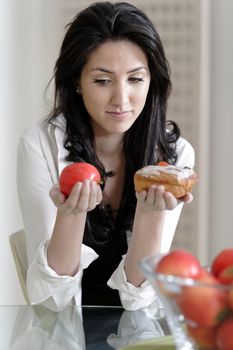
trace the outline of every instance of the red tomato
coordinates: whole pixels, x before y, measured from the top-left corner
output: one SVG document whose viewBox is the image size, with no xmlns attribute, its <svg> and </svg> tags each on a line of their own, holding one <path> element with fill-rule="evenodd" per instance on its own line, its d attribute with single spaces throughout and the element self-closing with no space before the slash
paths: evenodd
<svg viewBox="0 0 233 350">
<path fill-rule="evenodd" d="M 195 327 L 188 324 L 187 325 L 187 332 L 195 341 L 202 349 L 206 349 L 213 350 L 215 347 L 215 336 L 216 330 L 215 328 L 211 328 L 199 327 L 195 326 Z"/>
<path fill-rule="evenodd" d="M 230 287 L 232 287 L 228 292 L 228 299 L 229 307 L 230 307 L 233 313 L 233 282 Z"/>
<path fill-rule="evenodd" d="M 82 182 L 89 179 L 89 180 L 94 181 L 98 183 L 100 183 L 101 179 L 99 171 L 92 165 L 88 163 L 82 162 L 78 162 L 69 165 L 65 167 L 61 173 L 59 181 L 61 192 L 62 192 L 67 196 L 69 195 L 72 189 L 76 182 Z"/>
<path fill-rule="evenodd" d="M 203 269 L 201 266 L 199 261 L 194 255 L 187 251 L 179 249 L 170 252 L 163 256 L 158 263 L 155 269 L 156 272 L 161 274 L 170 275 L 187 278 L 192 278 L 196 279 L 200 277 L 203 273 Z M 171 296 L 169 297 L 176 298 L 177 292 L 173 287 L 172 282 L 171 284 L 167 283 L 163 283 L 159 283 L 159 287 L 162 293 Z"/>
<path fill-rule="evenodd" d="M 225 284 L 229 284 L 233 283 L 233 265 L 229 265 L 231 266 L 225 268 L 219 275 L 218 278 L 221 283 Z"/>
<path fill-rule="evenodd" d="M 181 295 L 179 297 L 178 304 L 185 318 L 200 327 L 214 327 L 219 324 L 228 312 L 228 303 L 227 296 L 226 292 L 218 288 L 214 285 L 218 284 L 218 280 L 211 275 L 206 275 L 199 279 L 198 278 L 198 282 L 203 282 L 199 284 L 183 287 Z"/>
<path fill-rule="evenodd" d="M 233 248 L 226 248 L 221 251 L 214 259 L 211 266 L 211 271 L 213 275 L 219 279 L 222 283 L 226 283 L 227 284 L 233 282 Z"/>
<path fill-rule="evenodd" d="M 156 272 L 163 273 L 163 274 L 179 276 L 180 277 L 199 278 L 203 271 L 199 261 L 193 254 L 187 251 L 181 249 L 177 249 L 170 252 L 162 257 L 159 262 L 156 268 Z"/>
<path fill-rule="evenodd" d="M 233 348 L 233 335 L 232 337 L 233 331 L 233 319 L 232 317 L 223 321 L 219 326 L 216 331 L 216 341 L 217 349 L 222 350 L 232 350 Z"/>
</svg>

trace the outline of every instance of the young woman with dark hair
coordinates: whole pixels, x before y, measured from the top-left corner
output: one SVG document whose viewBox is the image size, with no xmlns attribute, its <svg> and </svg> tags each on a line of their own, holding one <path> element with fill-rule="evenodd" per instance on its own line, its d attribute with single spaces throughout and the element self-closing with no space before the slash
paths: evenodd
<svg viewBox="0 0 233 350">
<path fill-rule="evenodd" d="M 127 3 L 96 2 L 80 12 L 68 26 L 54 70 L 55 92 L 54 107 L 49 117 L 38 122 L 26 130 L 20 139 L 18 155 L 18 186 L 20 202 L 26 231 L 29 264 L 27 282 L 29 297 L 32 303 L 42 303 L 53 309 L 61 309 L 70 303 L 87 304 L 123 305 L 127 309 L 136 309 L 156 301 L 156 295 L 138 268 L 139 261 L 145 256 L 169 250 L 183 204 L 192 200 L 191 193 L 179 201 L 161 186 L 151 186 L 148 192 L 134 193 L 133 174 L 145 165 L 154 164 L 161 160 L 171 163 L 192 168 L 194 164 L 194 152 L 192 146 L 180 136 L 180 131 L 176 123 L 166 120 L 167 102 L 171 88 L 169 67 L 159 35 L 150 20 L 141 10 Z M 92 163 L 99 171 L 103 180 L 103 186 L 89 181 L 77 182 L 68 198 L 61 193 L 58 183 L 61 170 L 72 161 Z"/>
</svg>

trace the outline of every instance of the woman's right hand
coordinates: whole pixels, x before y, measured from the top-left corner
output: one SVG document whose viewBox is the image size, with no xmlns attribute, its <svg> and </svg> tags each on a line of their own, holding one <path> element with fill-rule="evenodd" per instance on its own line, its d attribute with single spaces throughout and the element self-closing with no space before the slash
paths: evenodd
<svg viewBox="0 0 233 350">
<path fill-rule="evenodd" d="M 102 191 L 100 187 L 96 182 L 88 180 L 83 181 L 85 182 L 77 182 L 74 186 L 69 196 L 67 197 L 61 192 L 58 184 L 54 185 L 51 189 L 49 194 L 53 202 L 58 209 L 60 213 L 67 215 L 71 214 L 74 215 L 78 213 L 82 213 L 87 212 L 92 210 L 101 202 L 102 198 Z"/>
</svg>

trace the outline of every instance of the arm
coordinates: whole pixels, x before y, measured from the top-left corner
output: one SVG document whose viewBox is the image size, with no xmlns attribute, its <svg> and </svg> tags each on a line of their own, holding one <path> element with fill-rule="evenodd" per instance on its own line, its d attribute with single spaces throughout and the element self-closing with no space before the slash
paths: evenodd
<svg viewBox="0 0 233 350">
<path fill-rule="evenodd" d="M 170 194 L 164 192 L 162 188 L 159 189 L 152 186 L 149 190 L 148 197 L 145 192 L 137 193 L 138 200 L 132 233 L 129 241 L 127 254 L 123 258 L 118 267 L 113 273 L 108 282 L 109 286 L 114 289 L 118 289 L 123 307 L 127 310 L 136 310 L 153 304 L 158 310 L 160 303 L 152 286 L 143 274 L 139 268 L 139 263 L 143 257 L 167 251 L 170 247 L 182 208 L 182 203 L 178 204 L 177 200 Z M 156 210 L 157 206 L 156 202 L 150 207 L 148 202 L 149 192 L 154 195 L 160 197 L 162 201 L 161 210 Z M 166 195 L 177 205 L 171 210 L 164 209 Z M 192 200 L 192 195 L 188 195 L 185 200 L 189 201 Z M 160 193 L 154 194 L 158 191 Z"/>
<path fill-rule="evenodd" d="M 80 243 L 82 239 L 84 220 L 85 222 L 85 214 L 75 215 L 73 214 L 67 215 L 67 210 L 72 204 L 72 196 L 64 203 L 64 199 L 63 195 L 55 190 L 51 192 L 51 196 L 59 209 L 54 204 L 49 195 L 50 189 L 58 180 L 58 169 L 62 162 L 61 157 L 62 150 L 59 149 L 60 144 L 50 140 L 47 135 L 42 134 L 41 128 L 33 127 L 23 135 L 19 142 L 18 149 L 18 162 L 17 177 L 19 198 L 26 236 L 27 242 L 28 263 L 27 282 L 28 294 L 32 304 L 44 303 L 48 307 L 56 310 L 65 307 L 75 296 L 76 303 L 80 304 L 81 296 L 81 286 L 82 270 L 87 267 L 93 260 L 97 258 L 97 254 L 90 248 Z M 77 257 L 71 259 L 71 265 L 68 264 L 68 255 L 71 254 L 71 244 L 73 244 L 73 255 L 76 250 Z M 59 265 L 62 258 L 66 259 L 64 266 Z M 49 251 L 49 258 L 47 261 L 47 251 Z M 77 225 L 73 231 L 74 225 Z M 55 144 L 54 148 L 51 147 Z"/>
<path fill-rule="evenodd" d="M 135 310 L 150 305 L 154 302 L 159 305 L 156 295 L 152 287 L 142 274 L 139 269 L 138 265 L 141 259 L 145 256 L 163 252 L 167 252 L 170 248 L 179 219 L 183 205 L 168 193 L 163 193 L 163 188 L 157 198 L 156 189 L 154 189 L 148 197 L 144 191 L 137 195 L 137 200 L 138 198 L 133 228 L 130 239 L 127 254 L 123 258 L 117 269 L 114 272 L 108 282 L 109 287 L 119 290 L 120 295 L 123 306 L 128 310 Z M 177 144 L 178 159 L 176 164 L 180 166 L 185 166 L 193 168 L 194 164 L 194 151 L 192 146 L 185 140 L 180 138 Z M 190 193 L 184 200 L 184 202 L 189 202 L 193 199 Z"/>
<path fill-rule="evenodd" d="M 78 271 L 80 262 L 81 250 L 82 243 L 85 226 L 87 212 L 95 208 L 97 203 L 101 201 L 102 197 L 102 193 L 99 185 L 88 180 L 83 183 L 79 182 L 74 186 L 67 200 L 64 195 L 60 192 L 58 186 L 54 186 L 50 192 L 51 197 L 57 207 L 57 214 L 53 232 L 48 247 L 47 255 L 48 259 L 48 263 L 59 275 L 73 275 Z"/>
<path fill-rule="evenodd" d="M 137 199 L 138 199 L 135 216 L 132 234 L 125 260 L 125 270 L 127 281 L 136 286 L 140 286 L 145 279 L 144 275 L 138 268 L 140 262 L 143 257 L 161 253 L 161 245 L 167 211 L 175 209 L 181 202 L 175 198 L 171 193 L 165 192 L 163 186 L 151 186 L 147 194 L 146 192 L 137 193 Z M 182 202 L 188 202 L 192 200 L 192 195 L 190 194 L 183 198 Z"/>
</svg>

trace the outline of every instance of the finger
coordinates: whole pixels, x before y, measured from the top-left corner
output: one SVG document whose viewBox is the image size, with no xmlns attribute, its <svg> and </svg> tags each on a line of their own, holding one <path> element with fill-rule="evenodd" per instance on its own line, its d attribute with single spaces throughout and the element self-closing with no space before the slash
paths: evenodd
<svg viewBox="0 0 233 350">
<path fill-rule="evenodd" d="M 193 199 L 193 195 L 190 193 L 186 194 L 184 197 L 180 198 L 180 201 L 183 202 L 187 203 L 191 203 Z"/>
<path fill-rule="evenodd" d="M 154 208 L 158 211 L 162 211 L 167 209 L 166 204 L 164 197 L 165 191 L 164 186 L 158 186 L 156 190 L 154 202 Z"/>
<path fill-rule="evenodd" d="M 94 181 L 90 183 L 90 193 L 89 200 L 88 209 L 91 210 L 95 208 L 97 203 L 97 183 Z"/>
<path fill-rule="evenodd" d="M 78 203 L 76 207 L 78 210 L 83 211 L 88 211 L 89 207 L 90 188 L 90 180 L 85 180 L 82 184 L 82 186 L 80 194 Z"/>
<path fill-rule="evenodd" d="M 185 200 L 186 203 L 191 203 L 193 199 L 193 197 L 192 193 L 188 193 Z"/>
<path fill-rule="evenodd" d="M 58 184 L 55 184 L 51 189 L 49 193 L 50 197 L 56 206 L 58 206 L 64 203 L 66 198 L 64 194 L 61 192 Z"/>
<path fill-rule="evenodd" d="M 175 208 L 177 206 L 178 202 L 176 198 L 172 195 L 173 194 L 169 192 L 165 192 L 164 195 L 164 199 L 166 204 L 166 208 L 169 210 L 171 210 Z"/>
<path fill-rule="evenodd" d="M 55 198 L 56 198 L 58 190 L 58 186 L 56 185 L 55 185 L 50 189 L 49 194 L 49 195 L 53 201 Z"/>
<path fill-rule="evenodd" d="M 76 208 L 78 202 L 81 194 L 82 186 L 82 182 L 77 182 L 73 187 L 65 203 L 65 207 L 70 210 Z"/>
<path fill-rule="evenodd" d="M 139 202 L 145 202 L 147 195 L 147 191 L 142 191 L 140 192 L 136 192 L 136 197 Z"/>
<path fill-rule="evenodd" d="M 102 191 L 100 186 L 98 184 L 97 189 L 97 198 L 96 203 L 97 205 L 102 202 L 103 196 Z"/>
<path fill-rule="evenodd" d="M 147 194 L 146 201 L 147 205 L 151 206 L 152 208 L 155 204 L 156 199 L 157 201 L 156 196 L 158 187 L 155 185 L 151 185 L 153 186 L 150 186 Z"/>
</svg>

